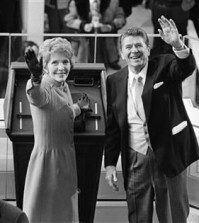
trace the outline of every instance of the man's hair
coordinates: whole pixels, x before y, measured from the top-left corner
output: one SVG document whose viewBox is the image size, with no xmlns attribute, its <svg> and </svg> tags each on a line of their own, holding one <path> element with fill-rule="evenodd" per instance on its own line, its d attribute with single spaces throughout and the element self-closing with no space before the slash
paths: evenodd
<svg viewBox="0 0 199 223">
<path fill-rule="evenodd" d="M 126 38 L 128 36 L 138 37 L 136 36 L 138 36 L 143 38 L 147 46 L 149 46 L 149 39 L 147 33 L 141 28 L 137 27 L 134 27 L 130 28 L 122 34 L 121 35 L 119 39 L 119 43 L 120 49 L 122 48 L 122 44 L 125 37 Z"/>
</svg>

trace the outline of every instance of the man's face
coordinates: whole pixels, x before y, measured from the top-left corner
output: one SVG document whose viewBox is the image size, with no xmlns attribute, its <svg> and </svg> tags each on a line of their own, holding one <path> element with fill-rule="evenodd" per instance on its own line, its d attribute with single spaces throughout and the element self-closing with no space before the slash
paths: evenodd
<svg viewBox="0 0 199 223">
<path fill-rule="evenodd" d="M 132 71 L 138 73 L 142 70 L 148 61 L 148 57 L 150 54 L 150 49 L 146 44 L 143 38 L 139 36 L 127 36 L 122 40 L 121 53 L 122 59 L 124 59 L 125 60 Z"/>
</svg>

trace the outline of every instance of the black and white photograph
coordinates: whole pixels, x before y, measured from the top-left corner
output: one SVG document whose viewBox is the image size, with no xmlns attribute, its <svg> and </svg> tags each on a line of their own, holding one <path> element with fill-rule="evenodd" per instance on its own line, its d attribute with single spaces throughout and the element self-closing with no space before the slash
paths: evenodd
<svg viewBox="0 0 199 223">
<path fill-rule="evenodd" d="M 199 223 L 199 0 L 0 0 L 0 223 Z"/>
</svg>

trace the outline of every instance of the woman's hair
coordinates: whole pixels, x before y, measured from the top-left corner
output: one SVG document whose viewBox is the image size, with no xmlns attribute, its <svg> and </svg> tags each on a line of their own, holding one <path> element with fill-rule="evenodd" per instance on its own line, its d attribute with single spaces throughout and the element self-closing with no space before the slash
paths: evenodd
<svg viewBox="0 0 199 223">
<path fill-rule="evenodd" d="M 51 54 L 56 53 L 65 53 L 67 57 L 70 61 L 71 65 L 72 68 L 74 64 L 74 55 L 73 50 L 71 44 L 68 40 L 64 38 L 58 37 L 59 38 L 54 38 L 45 40 L 40 46 L 39 51 L 39 58 L 41 58 L 42 56 L 43 62 L 43 68 L 47 68 L 46 67 L 50 59 L 51 55 Z"/>
<path fill-rule="evenodd" d="M 147 46 L 149 47 L 149 39 L 147 33 L 141 28 L 137 27 L 133 27 L 131 28 L 130 28 L 120 36 L 119 41 L 120 49 L 122 48 L 122 44 L 124 39 L 128 36 L 138 37 L 136 36 L 138 36 L 143 38 Z"/>
</svg>

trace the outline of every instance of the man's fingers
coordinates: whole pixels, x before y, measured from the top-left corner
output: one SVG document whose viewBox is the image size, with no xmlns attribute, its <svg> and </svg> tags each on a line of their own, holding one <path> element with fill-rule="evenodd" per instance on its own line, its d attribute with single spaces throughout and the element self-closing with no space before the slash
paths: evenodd
<svg viewBox="0 0 199 223">
<path fill-rule="evenodd" d="M 160 29 L 158 29 L 158 31 L 161 37 L 163 36 L 163 31 Z"/>
<path fill-rule="evenodd" d="M 116 184 L 114 183 L 112 178 L 107 177 L 106 179 L 108 183 L 108 185 L 112 188 L 117 191 L 119 190 Z"/>
<path fill-rule="evenodd" d="M 165 26 L 169 26 L 170 24 L 169 20 L 165 17 L 163 16 L 161 16 L 160 19 L 162 25 Z"/>
<path fill-rule="evenodd" d="M 112 188 L 114 189 L 112 190 L 119 191 L 119 187 L 115 184 L 114 183 Z"/>
<path fill-rule="evenodd" d="M 112 179 L 109 181 L 108 182 L 109 185 L 113 190 L 118 191 L 119 191 L 119 189 L 117 185 L 117 184 L 114 183 Z"/>
<path fill-rule="evenodd" d="M 117 174 L 115 166 L 107 166 L 106 169 L 106 174 L 105 178 L 108 184 L 113 190 L 118 191 L 119 189 L 115 182 L 117 181 L 117 176 L 116 176 Z"/>
<path fill-rule="evenodd" d="M 117 182 L 117 177 L 115 173 L 113 175 L 113 181 L 116 182 Z"/>
<path fill-rule="evenodd" d="M 118 191 L 119 191 L 119 189 L 117 185 L 118 184 L 113 183 L 117 181 L 117 178 L 115 174 L 112 176 L 106 176 L 106 178 L 105 178 L 108 184 L 112 189 L 113 187 L 113 190 Z"/>
<path fill-rule="evenodd" d="M 171 26 L 176 30 L 178 30 L 175 23 L 171 18 L 170 20 Z"/>
<path fill-rule="evenodd" d="M 166 17 L 162 16 L 158 19 L 158 21 L 163 31 L 166 30 L 168 30 L 166 31 L 173 29 L 171 28 L 176 28 L 175 25 L 172 24 L 175 22 L 172 21 L 171 23 L 171 18 L 169 21 Z"/>
<path fill-rule="evenodd" d="M 158 20 L 159 23 L 162 29 L 164 29 L 167 25 L 165 20 L 163 16 L 161 16 Z"/>
</svg>

